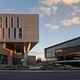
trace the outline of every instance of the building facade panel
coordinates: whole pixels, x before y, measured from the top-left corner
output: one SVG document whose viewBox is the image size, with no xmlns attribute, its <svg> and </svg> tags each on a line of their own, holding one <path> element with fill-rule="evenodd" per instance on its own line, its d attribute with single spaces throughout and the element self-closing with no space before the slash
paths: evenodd
<svg viewBox="0 0 80 80">
<path fill-rule="evenodd" d="M 39 38 L 39 35 L 38 26 L 39 28 L 38 23 L 38 14 L 0 14 L 0 16 L 1 16 L 3 21 L 2 25 L 4 25 L 1 27 L 4 27 L 4 33 L 5 31 L 4 36 L 5 36 L 4 39 L 0 40 L 0 42 L 5 42 L 3 41 L 10 42 L 19 42 L 17 41 L 24 42 L 30 42 L 28 41 L 33 42 L 38 42 Z M 11 38 L 9 41 L 8 36 L 8 32 L 7 28 L 10 28 L 11 31 L 11 29 L 16 28 L 16 33 L 17 31 L 16 35 L 17 33 L 16 38 L 17 38 L 15 41 L 14 36 L 14 31 L 12 30 L 10 34 L 12 35 L 9 37 L 12 37 L 12 41 Z M 19 32 L 18 34 L 19 28 L 22 28 L 22 39 L 19 39 Z M 11 17 L 13 17 L 13 28 L 11 26 Z M 18 23 L 17 18 L 19 18 L 19 24 L 17 27 L 17 21 Z"/>
</svg>

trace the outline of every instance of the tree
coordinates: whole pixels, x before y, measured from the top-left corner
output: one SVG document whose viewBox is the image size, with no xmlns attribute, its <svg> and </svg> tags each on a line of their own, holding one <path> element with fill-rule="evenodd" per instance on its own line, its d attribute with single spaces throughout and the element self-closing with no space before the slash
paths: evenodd
<svg viewBox="0 0 80 80">
<path fill-rule="evenodd" d="M 41 63 L 41 58 L 38 58 L 36 62 L 39 63 Z"/>
</svg>

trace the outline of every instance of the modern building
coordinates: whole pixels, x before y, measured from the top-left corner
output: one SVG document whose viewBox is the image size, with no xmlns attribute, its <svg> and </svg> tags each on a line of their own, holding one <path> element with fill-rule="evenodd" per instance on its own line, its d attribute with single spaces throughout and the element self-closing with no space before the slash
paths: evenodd
<svg viewBox="0 0 80 80">
<path fill-rule="evenodd" d="M 21 59 L 25 58 L 24 57 L 24 54 L 27 53 L 38 43 L 39 39 L 39 15 L 37 14 L 0 14 L 0 64 L 16 65 L 21 64 Z"/>
<path fill-rule="evenodd" d="M 54 45 L 47 48 L 45 48 L 45 57 L 49 59 L 53 58 L 57 58 L 57 61 L 74 61 L 72 62 L 76 61 L 80 61 L 80 37 L 77 37 L 77 38 L 66 41 L 59 44 Z"/>
</svg>

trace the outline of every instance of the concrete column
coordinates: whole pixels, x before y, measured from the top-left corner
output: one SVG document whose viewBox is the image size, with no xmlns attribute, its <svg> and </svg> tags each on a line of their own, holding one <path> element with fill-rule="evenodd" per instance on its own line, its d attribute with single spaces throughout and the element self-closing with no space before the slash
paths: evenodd
<svg viewBox="0 0 80 80">
<path fill-rule="evenodd" d="M 10 51 L 10 55 L 8 55 L 8 65 L 13 65 L 13 56 L 12 58 L 13 54 L 13 51 Z"/>
<path fill-rule="evenodd" d="M 27 50 L 25 44 L 24 47 L 24 63 L 23 64 L 24 66 L 27 65 Z"/>
<path fill-rule="evenodd" d="M 31 47 L 31 43 L 29 43 L 27 48 L 24 44 L 24 61 L 23 65 L 27 65 L 27 61 L 28 55 L 29 52 Z"/>
<path fill-rule="evenodd" d="M 13 60 L 12 56 L 8 56 L 8 65 L 13 65 Z"/>
<path fill-rule="evenodd" d="M 6 48 L 6 43 L 4 43 L 4 48 Z"/>
</svg>

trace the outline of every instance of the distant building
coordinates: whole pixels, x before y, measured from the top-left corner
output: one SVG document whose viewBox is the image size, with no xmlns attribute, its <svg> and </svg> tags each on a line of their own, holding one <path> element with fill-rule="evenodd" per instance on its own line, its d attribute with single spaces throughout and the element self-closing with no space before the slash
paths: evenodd
<svg viewBox="0 0 80 80">
<path fill-rule="evenodd" d="M 36 56 L 28 56 L 27 61 L 27 62 L 29 65 L 34 64 L 36 64 Z"/>
<path fill-rule="evenodd" d="M 0 14 L 0 64 L 16 65 L 21 64 L 21 59 L 25 58 L 24 57 L 24 55 L 27 51 L 28 52 L 38 43 L 39 39 L 39 27 L 38 29 L 39 25 L 39 15 L 37 14 Z"/>
<path fill-rule="evenodd" d="M 53 58 L 57 58 L 57 61 L 64 61 L 68 60 L 68 61 L 72 60 L 73 62 L 78 60 L 79 62 L 80 58 L 80 37 L 77 37 L 77 38 L 63 42 L 59 44 L 51 46 L 47 48 L 45 48 L 45 57 L 49 59 Z"/>
</svg>

